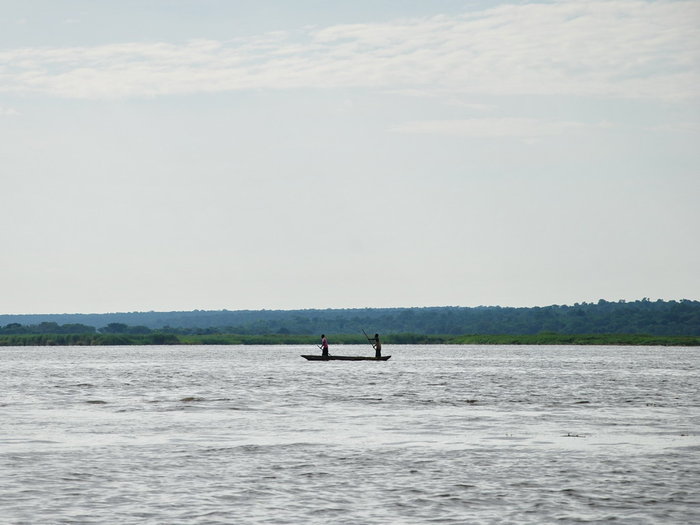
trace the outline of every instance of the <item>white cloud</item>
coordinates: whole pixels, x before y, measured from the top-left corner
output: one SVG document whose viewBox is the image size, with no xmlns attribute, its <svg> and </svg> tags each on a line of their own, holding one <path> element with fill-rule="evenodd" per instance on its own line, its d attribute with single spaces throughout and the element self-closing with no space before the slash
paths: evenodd
<svg viewBox="0 0 700 525">
<path fill-rule="evenodd" d="M 20 114 L 18 111 L 12 108 L 4 107 L 0 106 L 0 117 L 5 116 L 15 116 Z"/>
<path fill-rule="evenodd" d="M 677 133 L 700 134 L 700 122 L 680 121 L 646 128 L 650 131 L 666 133 Z"/>
<path fill-rule="evenodd" d="M 454 17 L 442 16 L 373 24 L 336 25 L 320 29 L 307 28 L 296 32 L 276 32 L 252 38 L 227 41 L 199 40 L 182 44 L 162 43 L 127 43 L 87 47 L 10 49 L 0 52 L 0 92 L 36 92 L 71 98 L 98 98 L 131 97 L 254 89 L 361 87 L 442 94 L 520 94 L 606 96 L 635 98 L 684 99 L 700 96 L 700 40 L 696 35 L 700 16 L 700 1 L 652 2 L 637 0 L 608 1 L 511 4 Z"/>
<path fill-rule="evenodd" d="M 560 135 L 566 132 L 587 127 L 582 123 L 562 121 L 558 122 L 523 118 L 480 118 L 478 119 L 417 121 L 405 123 L 392 129 L 394 132 L 414 134 L 432 134 L 462 136 L 474 138 L 496 138 L 513 137 L 525 139 L 533 139 L 548 136 Z"/>
</svg>

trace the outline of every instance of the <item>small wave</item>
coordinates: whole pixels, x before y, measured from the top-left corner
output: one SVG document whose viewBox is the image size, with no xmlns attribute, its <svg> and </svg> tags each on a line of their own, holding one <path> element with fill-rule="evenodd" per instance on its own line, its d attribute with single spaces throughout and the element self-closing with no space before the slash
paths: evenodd
<svg viewBox="0 0 700 525">
<path fill-rule="evenodd" d="M 206 399 L 204 398 L 192 396 L 188 396 L 180 399 L 181 402 L 199 402 L 206 401 Z"/>
<path fill-rule="evenodd" d="M 456 406 L 460 406 L 465 404 L 472 405 L 477 404 L 479 400 L 473 399 L 421 399 L 412 401 L 414 404 L 423 405 L 435 405 Z"/>
<path fill-rule="evenodd" d="M 40 440 L 36 439 L 34 440 L 30 439 L 14 438 L 9 438 L 5 439 L 0 439 L 0 444 L 51 444 L 58 443 L 58 441 L 48 440 Z"/>
<path fill-rule="evenodd" d="M 102 400 L 88 400 L 84 402 L 88 404 L 94 404 L 98 405 L 107 404 L 107 402 Z"/>
</svg>

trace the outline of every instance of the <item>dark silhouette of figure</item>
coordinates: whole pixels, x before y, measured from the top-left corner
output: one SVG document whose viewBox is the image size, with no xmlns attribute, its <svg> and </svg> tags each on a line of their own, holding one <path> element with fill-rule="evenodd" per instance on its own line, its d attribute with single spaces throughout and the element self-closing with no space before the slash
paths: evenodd
<svg viewBox="0 0 700 525">
<path fill-rule="evenodd" d="M 328 342 L 324 333 L 321 336 L 321 342 L 322 356 L 324 357 L 328 357 L 329 355 L 329 349 Z"/>
<path fill-rule="evenodd" d="M 379 334 L 375 334 L 372 345 L 374 347 L 375 351 L 375 358 L 381 358 L 381 344 L 379 336 Z"/>
</svg>

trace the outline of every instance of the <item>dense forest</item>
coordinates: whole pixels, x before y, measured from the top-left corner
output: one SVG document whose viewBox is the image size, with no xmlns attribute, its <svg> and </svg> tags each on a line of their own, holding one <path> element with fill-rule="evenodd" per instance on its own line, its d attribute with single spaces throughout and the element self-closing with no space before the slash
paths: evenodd
<svg viewBox="0 0 700 525">
<path fill-rule="evenodd" d="M 645 299 L 630 302 L 601 300 L 596 303 L 578 303 L 572 306 L 558 305 L 543 307 L 435 307 L 413 308 L 268 310 L 164 312 L 142 312 L 97 314 L 0 315 L 0 335 L 81 335 L 85 337 L 139 337 L 145 341 L 167 335 L 183 336 L 194 335 L 238 334 L 242 336 L 344 334 L 361 334 L 363 329 L 370 333 L 454 336 L 465 335 L 533 335 L 546 333 L 563 334 L 644 334 L 652 336 L 700 336 L 700 301 L 689 300 L 671 301 Z"/>
<path fill-rule="evenodd" d="M 69 346 L 134 345 L 299 345 L 318 348 L 319 337 L 315 335 L 284 335 L 280 334 L 258 335 L 224 334 L 198 335 L 179 335 L 154 332 L 149 334 L 111 334 L 107 333 L 57 334 L 28 334 L 0 335 L 0 346 Z M 492 345 L 590 345 L 659 346 L 700 346 L 700 336 L 655 336 L 636 334 L 593 334 L 573 335 L 546 333 L 531 335 L 463 335 L 459 336 L 402 333 L 383 336 L 386 345 L 400 344 L 449 344 Z M 333 348 L 337 345 L 363 345 L 367 351 L 373 350 L 365 336 L 350 334 L 330 335 Z"/>
</svg>

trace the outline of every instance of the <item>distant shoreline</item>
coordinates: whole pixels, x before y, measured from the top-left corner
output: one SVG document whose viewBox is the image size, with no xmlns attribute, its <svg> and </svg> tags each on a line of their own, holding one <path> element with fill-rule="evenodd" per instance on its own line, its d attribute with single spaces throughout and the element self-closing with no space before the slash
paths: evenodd
<svg viewBox="0 0 700 525">
<path fill-rule="evenodd" d="M 152 333 L 150 334 L 28 334 L 0 335 L 0 346 L 105 346 L 122 345 L 126 346 L 147 345 L 317 345 L 318 336 L 273 334 L 268 335 L 215 334 L 207 335 L 180 335 L 165 333 Z M 396 345 L 419 344 L 454 345 L 590 345 L 613 346 L 700 346 L 700 336 L 661 336 L 637 334 L 564 334 L 548 333 L 521 335 L 428 335 L 404 333 L 383 335 L 383 343 Z M 365 339 L 352 334 L 328 334 L 331 345 L 369 345 Z"/>
<path fill-rule="evenodd" d="M 448 333 L 449 339 L 466 334 L 506 334 L 518 336 L 522 334 L 643 334 L 673 337 L 682 335 L 700 337 L 700 301 L 683 299 L 678 301 L 653 301 L 646 298 L 633 302 L 600 300 L 596 303 L 576 303 L 572 306 L 558 305 L 543 307 L 507 307 L 493 306 L 471 307 L 420 307 L 288 310 L 239 310 L 163 312 L 127 312 L 107 314 L 42 314 L 0 315 L 0 336 L 69 334 L 128 335 L 173 334 L 178 336 L 243 334 L 248 335 L 282 335 L 359 334 L 358 344 L 362 342 L 362 331 L 384 334 L 436 334 L 438 338 L 430 342 L 444 342 Z"/>
</svg>

